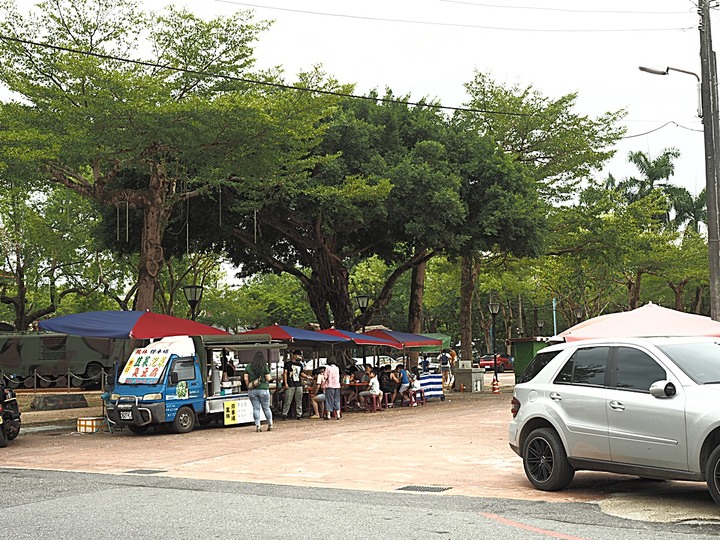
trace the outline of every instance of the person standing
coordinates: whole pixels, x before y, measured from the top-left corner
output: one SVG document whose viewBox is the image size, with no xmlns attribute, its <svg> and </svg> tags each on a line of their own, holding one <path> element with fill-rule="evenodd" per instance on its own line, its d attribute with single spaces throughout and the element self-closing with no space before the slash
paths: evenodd
<svg viewBox="0 0 720 540">
<path fill-rule="evenodd" d="M 295 400 L 295 405 L 296 419 L 301 421 L 303 412 L 302 408 L 303 388 L 303 379 L 308 377 L 303 373 L 304 367 L 302 360 L 302 352 L 299 350 L 293 350 L 290 361 L 284 364 L 283 375 L 284 401 L 281 419 L 287 420 L 288 415 L 292 401 Z"/>
<path fill-rule="evenodd" d="M 253 408 L 253 416 L 256 429 L 256 433 L 261 431 L 261 410 L 264 412 L 268 425 L 267 431 L 272 431 L 273 427 L 273 419 L 272 412 L 270 408 L 270 395 L 268 383 L 271 379 L 270 370 L 261 351 L 257 351 L 251 363 L 247 365 L 244 376 L 246 385 L 249 389 L 249 382 L 260 379 L 260 384 L 248 390 L 248 396 Z"/>
<path fill-rule="evenodd" d="M 448 349 L 443 349 L 439 356 L 438 354 L 437 361 L 439 362 L 442 375 L 442 382 L 443 386 L 447 386 L 449 382 L 450 372 L 450 363 L 451 357 Z"/>
<path fill-rule="evenodd" d="M 340 390 L 341 386 L 340 381 L 340 372 L 335 359 L 331 357 L 328 361 L 326 369 L 325 391 L 326 399 L 326 409 L 328 413 L 328 418 L 341 419 Z"/>
</svg>

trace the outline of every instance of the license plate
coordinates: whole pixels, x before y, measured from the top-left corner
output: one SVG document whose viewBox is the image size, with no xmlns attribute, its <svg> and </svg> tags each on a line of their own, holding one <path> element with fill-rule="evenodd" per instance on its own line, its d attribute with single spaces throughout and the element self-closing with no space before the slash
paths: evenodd
<svg viewBox="0 0 720 540">
<path fill-rule="evenodd" d="M 123 420 L 132 420 L 132 411 L 120 411 L 120 419 Z"/>
</svg>

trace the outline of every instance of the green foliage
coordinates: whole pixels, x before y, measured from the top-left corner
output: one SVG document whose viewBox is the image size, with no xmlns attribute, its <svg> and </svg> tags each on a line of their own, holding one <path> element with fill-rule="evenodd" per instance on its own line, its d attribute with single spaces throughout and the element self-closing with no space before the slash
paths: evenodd
<svg viewBox="0 0 720 540">
<path fill-rule="evenodd" d="M 626 131 L 618 122 L 624 115 L 624 111 L 610 112 L 595 119 L 572 112 L 578 95 L 571 93 L 554 100 L 542 95 L 530 86 L 523 88 L 516 86 L 505 87 L 494 81 L 488 75 L 477 72 L 473 80 L 465 85 L 470 98 L 466 105 L 481 112 L 463 114 L 479 133 L 488 135 L 501 146 L 503 150 L 528 169 L 528 173 L 536 180 L 541 194 L 549 199 L 566 199 L 574 194 L 581 181 L 589 179 L 593 171 L 597 171 L 614 152 L 612 146 Z"/>
</svg>

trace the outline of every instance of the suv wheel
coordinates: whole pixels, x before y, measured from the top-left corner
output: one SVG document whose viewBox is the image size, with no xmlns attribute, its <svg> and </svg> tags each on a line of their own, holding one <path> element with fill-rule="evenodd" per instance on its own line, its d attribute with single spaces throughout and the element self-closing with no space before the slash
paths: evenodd
<svg viewBox="0 0 720 540">
<path fill-rule="evenodd" d="M 540 428 L 531 432 L 525 441 L 522 452 L 524 469 L 527 477 L 536 489 L 547 491 L 561 490 L 567 487 L 573 479 L 574 470 L 569 463 L 562 442 L 556 432 L 549 428 Z"/>
<path fill-rule="evenodd" d="M 710 455 L 706 464 L 705 473 L 706 481 L 711 495 L 716 504 L 720 505 L 720 446 L 717 446 Z"/>
</svg>

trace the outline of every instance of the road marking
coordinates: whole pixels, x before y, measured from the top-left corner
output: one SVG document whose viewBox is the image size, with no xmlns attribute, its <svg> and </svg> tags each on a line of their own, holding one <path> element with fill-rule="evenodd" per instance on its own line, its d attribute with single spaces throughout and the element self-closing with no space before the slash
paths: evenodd
<svg viewBox="0 0 720 540">
<path fill-rule="evenodd" d="M 480 515 L 489 519 L 505 525 L 541 534 L 555 538 L 566 540 L 588 540 L 582 537 L 573 536 L 539 528 L 525 524 L 506 519 L 495 514 L 481 512 Z"/>
</svg>

